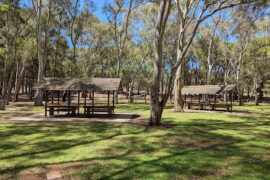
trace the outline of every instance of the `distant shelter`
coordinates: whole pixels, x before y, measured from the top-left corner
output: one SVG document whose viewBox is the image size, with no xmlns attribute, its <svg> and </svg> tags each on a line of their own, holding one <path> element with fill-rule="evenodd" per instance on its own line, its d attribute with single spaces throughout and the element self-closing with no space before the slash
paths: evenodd
<svg viewBox="0 0 270 180">
<path fill-rule="evenodd" d="M 201 110 L 224 110 L 231 113 L 232 109 L 233 93 L 236 85 L 197 85 L 195 86 L 185 86 L 182 90 L 182 94 L 186 108 L 190 109 L 195 108 Z"/>
</svg>

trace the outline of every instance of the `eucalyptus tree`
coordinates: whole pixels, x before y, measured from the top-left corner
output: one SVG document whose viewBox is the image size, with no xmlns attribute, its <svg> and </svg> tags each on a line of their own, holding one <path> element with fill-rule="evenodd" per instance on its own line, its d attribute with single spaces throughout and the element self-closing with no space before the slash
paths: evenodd
<svg viewBox="0 0 270 180">
<path fill-rule="evenodd" d="M 107 64 L 106 60 L 108 60 L 103 56 L 105 53 L 106 46 L 110 47 L 110 41 L 111 43 L 112 39 L 110 36 L 110 26 L 107 24 L 100 22 L 97 17 L 95 17 L 92 13 L 88 12 L 86 12 L 82 14 L 84 20 L 83 20 L 85 25 L 83 26 L 82 35 L 79 40 L 80 49 L 79 54 L 80 58 L 79 61 L 81 65 L 84 72 L 84 76 L 87 77 L 91 77 L 95 76 L 104 77 L 105 65 Z M 111 57 L 110 51 L 106 51 L 107 55 Z"/>
<path fill-rule="evenodd" d="M 154 33 L 153 29 L 155 20 L 152 12 L 156 11 L 157 7 L 153 3 L 149 3 L 139 7 L 134 10 L 130 19 L 129 33 L 132 38 L 127 40 L 126 47 L 130 50 L 125 53 L 125 60 L 122 67 L 123 78 L 123 82 L 126 86 L 128 91 L 128 100 L 131 104 L 133 102 L 133 98 L 132 93 L 136 84 L 139 93 L 140 87 L 144 88 L 143 90 L 147 90 L 149 86 L 149 76 L 151 72 L 152 67 L 150 62 L 153 52 L 152 48 Z"/>
<path fill-rule="evenodd" d="M 2 2 L 1 3 L 1 32 L 1 55 L 3 59 L 3 66 L 0 66 L 4 69 L 2 69 L 3 73 L 1 84 L 2 84 L 2 93 L 8 104 L 9 99 L 7 97 L 8 86 L 8 82 L 7 79 L 9 79 L 9 76 L 13 78 L 14 74 L 15 74 L 14 70 L 11 70 L 13 65 L 14 65 L 14 59 L 12 56 L 12 50 L 14 46 L 14 38 L 16 34 L 16 28 L 13 27 L 14 23 L 14 17 L 16 18 L 13 13 L 19 3 L 16 1 L 4 1 Z M 11 71 L 10 75 L 7 73 Z"/>
<path fill-rule="evenodd" d="M 37 51 L 38 67 L 38 73 L 37 82 L 40 82 L 45 76 L 45 66 L 43 57 L 43 53 L 42 38 L 43 38 L 42 25 L 43 5 L 43 0 L 32 0 L 32 4 L 35 16 L 35 20 L 37 43 Z M 42 105 L 43 96 L 41 90 L 38 90 L 36 94 L 36 96 L 35 105 L 39 106 Z"/>
<path fill-rule="evenodd" d="M 184 1 L 176 0 L 176 7 L 178 12 L 179 22 L 177 50 L 177 59 L 175 64 L 172 70 L 174 75 L 176 75 L 174 83 L 174 107 L 175 111 L 183 111 L 183 101 L 181 95 L 181 90 L 183 86 L 183 67 L 187 52 L 191 45 L 199 27 L 205 20 L 219 12 L 226 9 L 230 9 L 236 6 L 247 4 L 263 3 L 265 1 L 257 0 L 241 0 L 233 1 L 229 0 L 207 1 L 202 1 L 186 0 Z"/>
<path fill-rule="evenodd" d="M 249 85 L 252 90 L 254 96 L 255 104 L 259 106 L 259 102 L 263 95 L 262 96 L 262 92 L 264 81 L 268 79 L 270 74 L 269 72 L 270 64 L 270 58 L 267 54 L 267 53 L 270 49 L 270 38 L 268 37 L 266 38 L 257 38 L 252 41 L 247 53 L 247 65 L 243 69 L 246 73 L 249 79 L 253 80 L 252 81 Z"/>
<path fill-rule="evenodd" d="M 155 55 L 154 62 L 154 68 L 152 81 L 151 86 L 151 112 L 149 120 L 149 125 L 160 125 L 163 111 L 173 86 L 173 79 L 174 81 L 174 94 L 175 102 L 174 100 L 175 111 L 183 111 L 183 101 L 181 97 L 181 89 L 183 85 L 183 70 L 185 60 L 187 53 L 201 23 L 218 12 L 222 10 L 245 4 L 253 3 L 256 1 L 249 1 L 251 0 L 243 1 L 242 0 L 236 1 L 221 0 L 219 1 L 197 1 L 189 0 L 183 1 L 177 0 L 175 1 L 176 7 L 178 14 L 178 39 L 176 51 L 177 51 L 177 57 L 175 62 L 170 69 L 171 74 L 168 79 L 168 83 L 166 87 L 167 91 L 160 98 L 160 92 L 159 87 L 160 87 L 162 67 L 163 57 L 163 44 L 164 36 L 168 18 L 173 4 L 171 0 L 162 0 L 158 2 L 160 7 L 159 9 L 155 27 L 154 54 Z"/>
<path fill-rule="evenodd" d="M 164 95 L 160 98 L 160 88 L 162 71 L 163 57 L 163 44 L 164 36 L 168 19 L 172 6 L 172 1 L 170 0 L 161 0 L 159 3 L 159 7 L 158 14 L 155 26 L 154 48 L 154 62 L 153 60 L 154 67 L 152 80 L 151 85 L 150 100 L 151 108 L 151 112 L 149 120 L 149 124 L 150 126 L 154 125 L 158 125 L 157 126 L 161 124 L 161 119 L 164 108 L 169 97 L 169 93 L 168 93 Z M 167 88 L 171 90 L 171 83 L 169 83 Z M 173 77 L 169 80 L 172 81 Z"/>
<path fill-rule="evenodd" d="M 121 77 L 121 69 L 124 58 L 124 56 L 126 48 L 126 44 L 127 40 L 129 37 L 129 30 L 132 13 L 142 2 L 137 0 L 115 0 L 111 2 L 107 2 L 104 7 L 104 11 L 107 16 L 108 21 L 111 26 L 113 32 L 112 33 L 113 40 L 115 47 L 115 51 L 116 69 L 115 76 L 117 77 Z"/>
<path fill-rule="evenodd" d="M 220 53 L 218 53 L 219 48 L 218 47 L 219 43 L 219 39 L 217 35 L 217 32 L 218 28 L 221 18 L 221 12 L 219 12 L 219 14 L 217 18 L 212 18 L 212 19 L 209 25 L 208 22 L 206 25 L 202 26 L 202 27 L 198 32 L 199 39 L 197 41 L 198 46 L 195 48 L 198 56 L 199 56 L 199 59 L 204 60 L 202 61 L 206 62 L 207 72 L 206 84 L 208 85 L 211 84 L 212 77 L 212 73 L 213 69 L 217 62 L 219 58 L 220 57 L 218 57 Z"/>
<path fill-rule="evenodd" d="M 22 55 L 21 50 L 24 46 L 24 42 L 28 41 L 29 39 L 33 38 L 34 33 L 34 29 L 31 23 L 32 13 L 29 11 L 19 7 L 19 0 L 12 0 L 14 1 L 1 2 L 1 13 L 4 18 L 0 21 L 4 23 L 1 29 L 1 34 L 3 38 L 4 47 L 3 50 L 4 55 L 3 84 L 3 93 L 6 99 L 7 104 L 9 102 L 10 98 L 11 91 L 13 86 L 15 86 L 15 92 L 14 96 L 13 101 L 16 101 L 18 95 L 17 91 L 20 89 L 21 83 L 23 79 L 23 75 L 26 70 L 26 66 L 25 59 L 22 59 Z"/>
<path fill-rule="evenodd" d="M 248 50 L 252 45 L 252 40 L 257 37 L 256 36 L 257 33 L 256 24 L 262 15 L 263 11 L 264 13 L 264 8 L 256 9 L 252 9 L 248 6 L 243 6 L 245 7 L 240 7 L 237 11 L 234 17 L 234 26 L 233 35 L 237 38 L 237 42 L 235 43 L 234 48 L 233 54 L 230 59 L 230 63 L 234 69 L 236 82 L 236 87 L 238 95 L 239 105 L 244 105 L 243 96 L 244 92 L 244 88 L 242 87 L 243 83 L 242 81 L 246 81 L 242 78 L 241 72 L 242 73 L 245 67 L 243 67 L 243 63 L 248 60 L 247 54 L 246 54 Z"/>
</svg>

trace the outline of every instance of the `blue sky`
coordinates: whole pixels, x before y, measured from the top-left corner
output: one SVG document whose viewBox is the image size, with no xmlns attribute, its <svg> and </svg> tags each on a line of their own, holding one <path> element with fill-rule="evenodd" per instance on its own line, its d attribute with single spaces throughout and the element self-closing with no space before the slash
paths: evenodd
<svg viewBox="0 0 270 180">
<path fill-rule="evenodd" d="M 106 1 L 107 2 L 111 0 L 93 0 L 94 3 L 96 8 L 95 7 L 95 11 L 94 13 L 101 21 L 105 22 L 106 20 L 106 16 L 102 11 L 102 9 Z M 22 6 L 31 6 L 31 1 L 33 0 L 22 0 L 20 1 Z"/>
</svg>

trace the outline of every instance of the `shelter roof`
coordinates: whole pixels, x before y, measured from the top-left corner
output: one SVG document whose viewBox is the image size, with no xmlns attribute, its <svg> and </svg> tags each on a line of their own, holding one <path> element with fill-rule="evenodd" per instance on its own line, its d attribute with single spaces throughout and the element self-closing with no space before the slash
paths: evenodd
<svg viewBox="0 0 270 180">
<path fill-rule="evenodd" d="M 235 85 L 222 85 L 224 86 L 218 85 L 197 85 L 195 86 L 184 86 L 182 90 L 182 95 L 202 95 L 204 94 L 213 95 L 221 93 L 229 92 L 233 90 L 235 87 Z"/>
<path fill-rule="evenodd" d="M 74 90 L 79 91 L 83 90 L 90 91 L 94 90 L 97 91 L 117 91 L 122 89 L 121 86 L 121 78 L 91 78 L 87 79 L 83 78 L 84 79 L 74 78 L 65 78 L 60 77 L 56 78 L 45 78 L 41 81 L 36 84 L 35 89 L 50 90 Z"/>
</svg>

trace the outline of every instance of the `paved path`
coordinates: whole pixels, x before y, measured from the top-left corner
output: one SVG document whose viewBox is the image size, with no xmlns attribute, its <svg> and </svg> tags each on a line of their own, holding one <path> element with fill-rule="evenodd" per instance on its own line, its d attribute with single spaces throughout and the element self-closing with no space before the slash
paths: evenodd
<svg viewBox="0 0 270 180">
<path fill-rule="evenodd" d="M 4 118 L 4 120 L 20 122 L 27 122 L 25 121 L 34 122 L 94 122 L 129 122 L 131 121 L 134 114 L 128 113 L 118 113 L 111 117 L 106 117 L 106 115 L 103 117 L 92 117 L 88 118 L 84 117 L 73 117 L 59 116 L 55 116 L 49 117 L 51 116 L 46 117 L 45 118 L 44 113 L 33 112 L 29 111 L 18 111 L 9 110 L 5 111 L 1 111 L 0 113 L 2 114 L 6 114 L 8 118 Z"/>
</svg>

